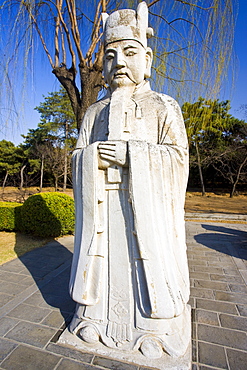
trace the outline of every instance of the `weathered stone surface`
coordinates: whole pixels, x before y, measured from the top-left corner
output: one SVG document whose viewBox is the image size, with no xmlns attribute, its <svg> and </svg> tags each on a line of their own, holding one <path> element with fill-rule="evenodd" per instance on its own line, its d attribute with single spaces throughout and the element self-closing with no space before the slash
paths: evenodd
<svg viewBox="0 0 247 370">
<path fill-rule="evenodd" d="M 35 369 L 50 370 L 54 368 L 59 361 L 60 357 L 26 346 L 20 345 L 13 351 L 9 357 L 5 359 L 1 365 L 2 368 L 6 370 L 12 370 L 16 369 L 21 370 L 31 370 Z"/>
<path fill-rule="evenodd" d="M 8 355 L 12 352 L 15 347 L 16 349 L 17 344 L 9 340 L 0 338 L 0 362 L 4 360 L 7 356 Z"/>
<path fill-rule="evenodd" d="M 226 350 L 229 363 L 230 370 L 236 370 L 234 369 L 241 370 L 246 370 L 247 358 L 247 352 L 238 351 L 228 348 Z"/>
<path fill-rule="evenodd" d="M 0 321 L 0 336 L 3 336 L 18 323 L 18 320 L 16 319 L 11 318 L 7 317 L 3 317 Z"/>
<path fill-rule="evenodd" d="M 199 341 L 198 345 L 199 355 L 199 363 L 201 363 L 210 366 L 225 369 L 227 369 L 227 363 L 224 348 L 221 346 L 205 343 Z"/>
<path fill-rule="evenodd" d="M 238 313 L 236 306 L 237 305 L 235 305 L 231 303 L 209 300 L 197 299 L 196 303 L 196 307 L 199 308 L 205 309 L 206 310 L 220 312 L 233 314 L 237 315 Z"/>
<path fill-rule="evenodd" d="M 221 325 L 223 327 L 245 331 L 247 332 L 247 321 L 245 317 L 228 315 L 224 314 L 220 314 L 219 316 Z M 246 348 L 247 351 L 247 346 Z M 245 344 L 247 345 L 247 343 Z"/>
<path fill-rule="evenodd" d="M 237 292 L 246 293 L 247 295 L 247 287 L 246 285 L 234 284 L 229 284 L 229 287 L 232 292 Z M 235 279 L 234 280 L 235 282 Z"/>
<path fill-rule="evenodd" d="M 57 370 L 90 370 L 103 369 L 98 367 L 97 366 L 93 366 L 88 364 L 84 364 L 71 360 L 67 359 L 63 359 L 59 364 L 56 369 Z"/>
<path fill-rule="evenodd" d="M 91 363 L 92 360 L 94 356 L 91 354 L 81 351 L 76 350 L 75 348 L 71 348 L 57 344 L 51 343 L 50 342 L 46 348 L 46 350 L 47 350 L 55 354 L 61 355 L 75 360 L 80 361 L 84 363 Z"/>
<path fill-rule="evenodd" d="M 46 325 L 50 327 L 59 328 L 63 325 L 64 321 L 65 321 L 63 315 L 58 311 L 52 311 L 43 319 L 41 323 L 42 325 Z"/>
<path fill-rule="evenodd" d="M 242 316 L 246 316 L 247 318 L 247 305 L 242 305 L 238 304 L 237 307 L 238 310 L 240 315 Z"/>
<path fill-rule="evenodd" d="M 242 294 L 238 293 L 233 293 L 223 292 L 217 291 L 215 295 L 215 299 L 217 300 L 231 302 L 238 303 L 247 304 L 247 295 Z"/>
<path fill-rule="evenodd" d="M 148 7 L 144 1 L 138 5 L 137 11 L 126 9 L 103 15 L 104 31 L 104 78 L 109 87 L 106 96 L 91 106 L 85 114 L 73 158 L 73 175 L 76 211 L 75 248 L 71 272 L 70 287 L 71 296 L 77 304 L 76 311 L 70 326 L 70 331 L 75 337 L 77 346 L 79 341 L 91 350 L 118 359 L 118 354 L 123 361 L 128 351 L 128 361 L 136 356 L 136 363 L 144 364 L 146 360 L 162 359 L 168 363 L 165 353 L 177 359 L 186 369 L 191 336 L 190 309 L 187 305 L 189 298 L 189 275 L 185 241 L 184 204 L 188 172 L 188 143 L 183 118 L 177 102 L 169 96 L 152 91 L 147 80 L 150 75 L 152 60 L 152 51 L 147 45 L 147 37 L 151 35 L 151 30 L 148 26 Z M 195 288 L 191 295 L 213 299 L 213 291 Z M 190 264 L 194 267 L 207 267 L 207 260 L 191 259 Z M 73 338 L 68 336 L 63 343 L 73 344 Z M 41 292 L 49 294 L 50 283 Z M 54 285 L 54 291 L 60 289 Z"/>
<path fill-rule="evenodd" d="M 109 369 L 128 370 L 136 370 L 139 368 L 135 365 L 132 365 L 127 363 L 119 362 L 115 360 L 107 359 L 102 357 L 96 356 L 93 361 L 93 364 L 105 368 Z"/>
<path fill-rule="evenodd" d="M 18 342 L 22 342 L 28 344 L 30 344 L 37 347 L 43 348 L 56 332 L 55 330 L 50 328 L 46 327 L 40 325 L 27 322 L 19 322 L 13 329 L 9 331 L 6 335 L 7 338 L 12 339 Z"/>
<path fill-rule="evenodd" d="M 13 299 L 14 296 L 9 294 L 4 293 L 0 293 L 0 307 L 2 307 L 6 304 Z"/>
<path fill-rule="evenodd" d="M 15 318 L 29 321 L 38 323 L 42 321 L 51 311 L 49 309 L 41 308 L 35 308 L 34 310 L 33 306 L 28 305 L 24 304 L 20 304 L 14 309 L 8 313 L 8 316 Z"/>
<path fill-rule="evenodd" d="M 195 281 L 194 279 L 194 286 L 198 288 L 203 288 L 215 290 L 221 290 L 225 291 L 229 290 L 228 284 L 222 282 L 210 281 L 200 280 L 196 279 Z"/>
<path fill-rule="evenodd" d="M 196 316 L 195 321 L 199 323 L 206 324 L 210 325 L 219 326 L 219 322 L 217 313 L 210 311 L 203 310 L 197 309 L 196 312 Z"/>
<path fill-rule="evenodd" d="M 239 331 L 235 331 L 233 336 L 232 331 L 228 329 L 199 324 L 198 327 L 198 338 L 199 340 L 211 343 L 222 345 L 229 347 L 231 347 L 237 349 L 245 350 L 246 348 L 247 342 L 246 333 Z"/>
<path fill-rule="evenodd" d="M 220 274 L 210 274 L 210 276 L 211 280 L 222 281 L 228 282 L 232 282 L 233 280 L 232 276 Z M 235 276 L 234 278 L 234 282 L 237 283 L 243 284 L 242 283 L 244 282 L 241 276 Z"/>
<path fill-rule="evenodd" d="M 191 290 L 191 296 L 194 297 L 199 298 L 214 299 L 214 295 L 213 291 L 209 289 L 197 288 L 192 287 Z"/>
</svg>

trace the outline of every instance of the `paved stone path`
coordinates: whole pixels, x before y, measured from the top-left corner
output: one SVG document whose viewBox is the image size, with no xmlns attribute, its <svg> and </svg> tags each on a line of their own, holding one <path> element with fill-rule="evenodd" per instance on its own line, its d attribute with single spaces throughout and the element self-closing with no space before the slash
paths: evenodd
<svg viewBox="0 0 247 370">
<path fill-rule="evenodd" d="M 13 370 L 62 370 L 99 369 L 142 370 L 145 368 L 78 351 L 58 344 L 57 339 L 71 317 L 75 305 L 68 295 L 68 284 L 73 245 L 73 237 L 65 237 L 33 251 L 19 258 L 0 266 L 0 369 Z M 193 336 L 192 342 L 193 352 L 193 370 L 221 369 L 240 370 L 247 370 L 247 224 L 210 222 L 207 220 L 195 222 L 186 221 L 188 253 L 191 281 L 192 328 Z M 16 251 L 18 255 L 18 238 L 16 244 Z"/>
</svg>

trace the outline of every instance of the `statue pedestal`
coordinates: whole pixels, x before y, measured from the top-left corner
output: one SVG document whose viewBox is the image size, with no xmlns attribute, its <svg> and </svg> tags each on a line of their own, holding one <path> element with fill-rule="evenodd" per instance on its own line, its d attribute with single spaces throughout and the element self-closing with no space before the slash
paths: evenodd
<svg viewBox="0 0 247 370">
<path fill-rule="evenodd" d="M 155 369 L 166 370 L 191 370 L 191 343 L 188 347 L 186 353 L 182 356 L 177 358 L 170 356 L 164 352 L 161 358 L 155 359 L 150 359 L 142 355 L 140 351 L 126 352 L 119 350 L 112 349 L 105 346 L 101 343 L 93 344 L 88 344 L 83 341 L 77 336 L 69 332 L 67 327 L 60 337 L 58 343 L 71 346 L 75 349 L 80 350 L 98 355 L 125 362 L 130 362 L 138 365 L 150 367 Z"/>
<path fill-rule="evenodd" d="M 191 370 L 191 341 L 189 341 L 189 344 L 185 354 L 179 357 L 173 357 L 166 353 L 167 352 L 162 352 L 162 357 L 153 359 L 147 357 L 142 354 L 140 350 L 132 351 L 126 351 L 119 349 L 110 348 L 99 342 L 93 344 L 89 344 L 84 341 L 78 336 L 71 333 L 67 327 L 60 337 L 58 341 L 59 344 L 68 345 L 78 350 L 80 350 L 104 357 L 106 357 L 120 361 L 133 363 L 137 365 L 150 367 L 151 368 L 163 370 Z M 186 327 L 183 328 L 184 332 L 191 338 L 191 327 L 190 322 L 187 322 Z M 187 306 L 188 308 L 191 306 Z"/>
</svg>

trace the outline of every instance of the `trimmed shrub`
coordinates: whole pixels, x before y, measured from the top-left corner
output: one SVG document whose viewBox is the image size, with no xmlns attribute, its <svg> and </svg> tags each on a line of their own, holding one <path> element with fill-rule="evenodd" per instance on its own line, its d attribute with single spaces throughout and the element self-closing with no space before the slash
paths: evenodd
<svg viewBox="0 0 247 370">
<path fill-rule="evenodd" d="M 50 236 L 55 237 L 68 234 L 72 234 L 74 230 L 74 200 L 68 195 L 55 192 L 48 192 L 46 193 L 40 193 L 30 196 L 24 203 L 21 209 L 21 223 L 20 227 L 21 231 L 42 237 L 46 237 Z"/>
<path fill-rule="evenodd" d="M 0 230 L 10 231 L 17 230 L 18 230 L 18 225 L 19 223 L 20 215 L 22 204 L 14 202 L 0 202 Z"/>
</svg>

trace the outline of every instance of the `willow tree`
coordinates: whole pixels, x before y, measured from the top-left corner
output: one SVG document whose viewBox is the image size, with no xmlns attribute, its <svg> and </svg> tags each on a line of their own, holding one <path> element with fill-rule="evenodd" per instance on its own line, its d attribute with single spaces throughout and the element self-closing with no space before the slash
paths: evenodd
<svg viewBox="0 0 247 370">
<path fill-rule="evenodd" d="M 21 86 L 27 85 L 32 73 L 32 68 L 41 56 L 46 54 L 52 72 L 67 91 L 79 128 L 85 111 L 97 98 L 100 91 L 104 86 L 102 75 L 102 65 L 103 53 L 101 12 L 110 13 L 116 9 L 129 7 L 136 8 L 139 1 L 81 0 L 5 0 L 1 8 L 1 35 L 2 39 L 0 73 L 2 73 L 2 82 L 1 91 L 4 96 L 13 97 L 10 87 L 21 82 Z M 155 85 L 156 90 L 169 93 L 182 102 L 195 100 L 200 96 L 211 98 L 216 96 L 227 73 L 231 62 L 235 19 L 235 12 L 238 0 L 148 0 L 150 15 L 150 25 L 154 28 L 156 36 L 150 41 L 154 52 L 153 78 L 151 82 Z M 40 70 L 33 69 L 33 73 L 42 74 Z"/>
<path fill-rule="evenodd" d="M 206 147 L 208 152 L 212 144 L 216 148 L 217 141 L 221 139 L 224 132 L 227 132 L 231 126 L 232 122 L 232 117 L 228 112 L 230 109 L 230 104 L 229 100 L 220 102 L 217 100 L 206 100 L 200 97 L 196 103 L 183 103 L 182 110 L 183 115 L 190 148 L 195 148 L 197 162 L 203 197 L 206 193 L 202 169 L 202 158 L 201 151 Z"/>
</svg>

